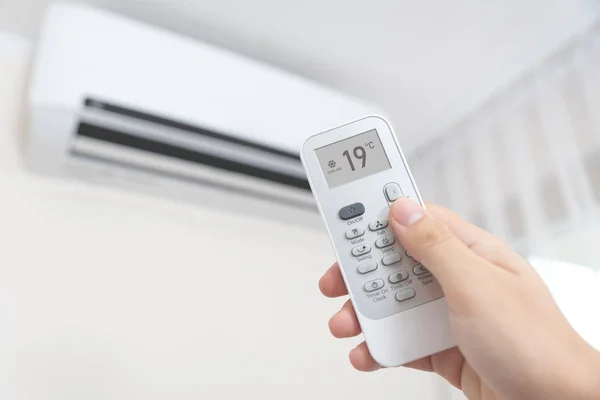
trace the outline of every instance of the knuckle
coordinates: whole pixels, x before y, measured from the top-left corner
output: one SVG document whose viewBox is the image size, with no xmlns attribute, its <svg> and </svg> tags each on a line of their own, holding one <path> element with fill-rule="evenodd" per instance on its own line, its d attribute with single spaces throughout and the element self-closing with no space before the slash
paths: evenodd
<svg viewBox="0 0 600 400">
<path fill-rule="evenodd" d="M 430 220 L 420 226 L 415 226 L 415 230 L 412 241 L 415 248 L 421 251 L 431 250 L 452 239 L 453 235 L 448 228 L 431 220 Z"/>
</svg>

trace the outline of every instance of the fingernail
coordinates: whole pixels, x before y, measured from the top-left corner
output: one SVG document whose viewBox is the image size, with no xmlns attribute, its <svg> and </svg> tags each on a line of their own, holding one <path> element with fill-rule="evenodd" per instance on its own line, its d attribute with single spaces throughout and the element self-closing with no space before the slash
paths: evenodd
<svg viewBox="0 0 600 400">
<path fill-rule="evenodd" d="M 414 224 L 424 217 L 422 206 L 418 203 L 412 200 L 408 199 L 400 199 L 393 204 L 392 211 L 392 215 L 395 220 L 400 224 L 404 226 L 408 227 Z"/>
</svg>

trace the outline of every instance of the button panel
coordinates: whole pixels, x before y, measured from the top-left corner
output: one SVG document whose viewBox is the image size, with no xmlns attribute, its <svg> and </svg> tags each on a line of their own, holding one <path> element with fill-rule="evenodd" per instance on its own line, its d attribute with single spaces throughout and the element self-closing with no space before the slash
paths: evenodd
<svg viewBox="0 0 600 400">
<path fill-rule="evenodd" d="M 397 183 L 390 183 L 372 197 L 368 203 L 363 199 L 364 203 L 358 202 L 340 209 L 336 233 L 337 237 L 334 241 L 338 250 L 342 251 L 340 260 L 358 311 L 369 319 L 382 319 L 443 297 L 443 291 L 436 280 L 423 265 L 404 249 L 393 233 L 388 219 L 390 203 L 405 196 Z M 371 201 L 378 196 L 379 200 L 375 205 Z"/>
<path fill-rule="evenodd" d="M 357 227 L 359 228 L 354 228 L 347 231 L 345 235 L 348 240 L 351 240 L 356 238 L 361 237 L 365 234 L 365 229 L 361 228 Z"/>
<path fill-rule="evenodd" d="M 371 246 L 367 244 L 363 244 L 352 249 L 352 255 L 356 257 L 359 257 L 367 254 L 371 252 L 372 251 L 372 247 Z"/>
<path fill-rule="evenodd" d="M 365 212 L 366 211 L 364 205 L 361 203 L 356 203 L 342 208 L 339 212 L 339 217 L 343 220 L 348 220 L 362 216 Z"/>
<path fill-rule="evenodd" d="M 366 274 L 377 270 L 378 266 L 377 262 L 367 262 L 369 263 L 365 263 L 358 266 L 358 272 L 361 274 Z"/>
<path fill-rule="evenodd" d="M 385 285 L 384 281 L 382 279 L 378 279 L 367 283 L 368 284 L 365 284 L 364 288 L 366 292 L 371 292 L 376 291 L 382 289 Z"/>
</svg>

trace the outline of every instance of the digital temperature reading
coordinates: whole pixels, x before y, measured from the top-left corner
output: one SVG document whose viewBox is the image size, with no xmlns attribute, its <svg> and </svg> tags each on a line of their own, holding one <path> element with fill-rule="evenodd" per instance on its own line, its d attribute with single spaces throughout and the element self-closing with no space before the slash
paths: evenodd
<svg viewBox="0 0 600 400">
<path fill-rule="evenodd" d="M 362 168 L 366 168 L 367 157 L 365 147 L 370 148 L 373 149 L 375 145 L 372 142 L 368 143 L 364 147 L 360 146 L 354 148 L 353 153 L 357 160 L 362 160 Z M 343 155 L 348 158 L 348 161 L 353 172 L 354 171 L 356 170 L 350 154 L 349 151 L 344 151 Z"/>
<path fill-rule="evenodd" d="M 316 154 L 326 179 L 329 188 L 334 188 L 375 174 L 392 168 L 389 161 L 376 130 L 372 130 L 316 150 Z"/>
</svg>

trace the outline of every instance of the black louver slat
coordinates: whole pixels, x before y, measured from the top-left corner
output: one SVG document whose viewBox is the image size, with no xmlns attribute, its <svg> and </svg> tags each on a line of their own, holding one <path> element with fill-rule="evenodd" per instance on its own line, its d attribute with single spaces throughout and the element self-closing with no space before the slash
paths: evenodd
<svg viewBox="0 0 600 400">
<path fill-rule="evenodd" d="M 305 190 L 310 192 L 310 186 L 307 180 L 265 169 L 221 158 L 208 154 L 136 136 L 112 129 L 107 128 L 84 122 L 81 122 L 78 128 L 77 134 L 84 137 L 119 145 L 156 154 L 212 167 L 230 172 L 237 173 Z"/>
</svg>

